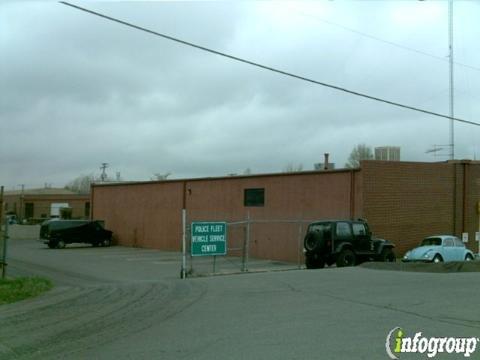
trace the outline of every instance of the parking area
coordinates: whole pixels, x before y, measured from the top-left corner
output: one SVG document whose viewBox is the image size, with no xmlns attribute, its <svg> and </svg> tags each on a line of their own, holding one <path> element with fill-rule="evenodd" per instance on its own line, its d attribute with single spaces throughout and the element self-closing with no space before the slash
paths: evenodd
<svg viewBox="0 0 480 360">
<path fill-rule="evenodd" d="M 180 252 L 173 252 L 121 246 L 101 247 L 93 247 L 87 244 L 71 244 L 63 249 L 50 249 L 39 240 L 25 240 L 11 239 L 9 243 L 10 271 L 21 273 L 24 267 L 37 266 L 39 272 L 52 278 L 52 274 L 48 274 L 48 268 L 58 266 L 62 267 L 66 266 L 74 272 L 94 277 L 101 273 L 101 277 L 114 281 L 176 279 L 180 277 L 182 256 Z M 217 256 L 214 262 L 213 257 L 207 257 L 195 257 L 188 263 L 194 265 L 194 271 L 188 275 L 192 277 L 218 275 L 237 274 L 242 272 L 242 257 Z M 248 272 L 280 271 L 285 270 L 298 269 L 297 264 L 251 258 L 248 262 Z M 95 261 L 95 269 L 90 265 Z M 53 275 L 54 280 L 58 275 Z"/>
<path fill-rule="evenodd" d="M 154 281 L 164 279 L 180 279 L 182 256 L 181 252 L 173 252 L 149 249 L 120 246 L 102 247 L 93 247 L 87 244 L 69 244 L 65 249 L 50 249 L 39 240 L 28 240 L 10 239 L 9 244 L 9 273 L 16 275 L 27 275 L 34 267 L 36 275 L 44 275 L 62 284 L 62 275 L 53 270 L 58 267 L 65 268 L 72 273 L 81 274 L 83 278 L 100 278 L 104 281 Z M 249 258 L 247 269 L 243 268 L 245 264 L 243 257 L 227 256 L 200 256 L 187 259 L 187 276 L 191 278 L 249 273 L 287 271 L 304 269 L 304 265 L 278 261 Z M 467 263 L 459 262 L 440 264 L 410 263 L 403 263 L 399 261 L 395 263 L 365 263 L 360 267 L 376 270 L 443 273 L 450 272 L 480 272 L 480 260 Z"/>
<path fill-rule="evenodd" d="M 65 249 L 49 249 L 37 241 L 13 240 L 11 244 L 9 272 L 13 275 L 43 275 L 53 280 L 56 285 L 53 291 L 39 298 L 3 307 L 0 312 L 2 346 L 0 350 L 0 357 L 15 354 L 19 358 L 119 359 L 178 358 L 213 359 L 298 359 L 321 358 L 344 359 L 387 359 L 385 343 L 388 332 L 400 326 L 409 337 L 420 331 L 426 336 L 478 337 L 480 330 L 476 299 L 480 294 L 476 273 L 440 273 L 373 270 L 363 266 L 312 270 L 256 272 L 247 275 L 201 277 L 179 280 L 180 253 L 125 247 L 96 248 L 88 246 L 70 246 Z M 425 354 L 400 354 L 403 359 L 427 358 Z M 455 355 L 444 354 L 436 358 L 455 359 Z M 259 261 L 258 267 L 277 265 Z"/>
</svg>

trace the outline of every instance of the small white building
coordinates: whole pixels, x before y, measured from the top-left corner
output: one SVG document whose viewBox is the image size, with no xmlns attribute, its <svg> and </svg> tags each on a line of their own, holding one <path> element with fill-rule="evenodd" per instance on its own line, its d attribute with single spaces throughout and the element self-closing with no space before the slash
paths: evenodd
<svg viewBox="0 0 480 360">
<path fill-rule="evenodd" d="M 375 160 L 394 161 L 400 161 L 400 147 L 390 146 L 385 146 L 381 147 L 376 147 L 375 150 Z"/>
</svg>

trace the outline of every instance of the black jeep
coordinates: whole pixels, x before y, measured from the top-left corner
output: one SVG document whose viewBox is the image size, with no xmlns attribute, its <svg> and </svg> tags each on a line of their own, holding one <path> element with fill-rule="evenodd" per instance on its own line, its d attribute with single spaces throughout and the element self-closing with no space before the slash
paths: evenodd
<svg viewBox="0 0 480 360">
<path fill-rule="evenodd" d="M 77 220 L 60 220 L 52 219 L 42 223 L 40 231 L 40 240 L 47 244 L 49 248 L 64 248 L 66 244 L 75 243 L 88 243 L 94 246 L 110 246 L 112 239 L 112 232 L 105 229 L 101 221 Z"/>
<path fill-rule="evenodd" d="M 372 237 L 372 234 L 365 220 L 359 219 L 357 220 L 328 220 L 315 222 L 309 225 L 304 241 L 305 264 L 307 268 L 323 268 L 326 264 L 330 266 L 335 263 L 339 267 L 348 266 L 352 266 L 368 260 L 394 262 L 396 259 L 393 249 L 395 245 L 389 241 Z"/>
</svg>

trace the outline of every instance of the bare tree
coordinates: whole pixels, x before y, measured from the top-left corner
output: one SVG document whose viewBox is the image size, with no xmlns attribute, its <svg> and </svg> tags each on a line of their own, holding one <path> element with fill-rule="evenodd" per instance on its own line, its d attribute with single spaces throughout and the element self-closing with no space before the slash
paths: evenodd
<svg viewBox="0 0 480 360">
<path fill-rule="evenodd" d="M 360 167 L 360 161 L 363 160 L 370 160 L 374 158 L 373 153 L 371 148 L 365 144 L 357 144 L 352 150 L 350 154 L 347 162 L 345 165 L 346 168 L 356 168 Z"/>
<path fill-rule="evenodd" d="M 88 194 L 90 193 L 90 189 L 91 183 L 95 182 L 95 178 L 93 174 L 89 174 L 91 175 L 81 175 L 76 178 L 68 183 L 65 187 L 65 189 L 81 194 Z"/>
<path fill-rule="evenodd" d="M 91 174 L 85 175 L 81 175 L 66 184 L 64 188 L 79 194 L 89 194 L 90 190 L 91 184 L 97 182 L 119 182 L 123 181 L 121 177 L 120 172 L 117 172 L 115 180 L 102 173 L 101 175 L 97 176 Z"/>
<path fill-rule="evenodd" d="M 294 172 L 299 172 L 303 170 L 303 164 L 299 163 L 300 164 L 289 163 L 283 168 L 283 172 L 287 173 Z"/>
</svg>

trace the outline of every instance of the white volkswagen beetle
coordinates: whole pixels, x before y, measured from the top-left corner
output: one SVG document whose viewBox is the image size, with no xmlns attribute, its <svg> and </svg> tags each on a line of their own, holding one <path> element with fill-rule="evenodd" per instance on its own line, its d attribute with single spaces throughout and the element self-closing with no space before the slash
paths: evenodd
<svg viewBox="0 0 480 360">
<path fill-rule="evenodd" d="M 405 254 L 402 260 L 404 262 L 433 262 L 435 263 L 453 261 L 470 261 L 474 260 L 474 256 L 473 252 L 466 248 L 463 242 L 457 237 L 450 235 L 440 235 L 436 236 L 431 236 L 424 239 L 420 245 L 420 246 L 409 251 Z"/>
</svg>

